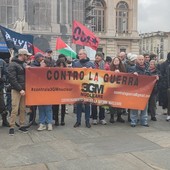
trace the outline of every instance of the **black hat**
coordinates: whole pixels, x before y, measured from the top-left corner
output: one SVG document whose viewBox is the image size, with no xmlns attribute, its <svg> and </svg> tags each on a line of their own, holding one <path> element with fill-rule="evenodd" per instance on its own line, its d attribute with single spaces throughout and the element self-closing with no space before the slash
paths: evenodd
<svg viewBox="0 0 170 170">
<path fill-rule="evenodd" d="M 63 54 L 59 54 L 58 59 L 59 59 L 63 58 L 66 62 L 67 60 L 67 59 L 65 55 Z"/>
<path fill-rule="evenodd" d="M 43 57 L 45 56 L 41 53 L 39 52 L 37 53 L 36 53 L 34 57 L 35 57 L 35 60 L 39 59 L 41 57 L 45 58 Z"/>
<path fill-rule="evenodd" d="M 48 49 L 44 52 L 48 53 L 52 53 L 53 52 L 52 49 L 48 48 L 50 49 Z"/>
<path fill-rule="evenodd" d="M 103 60 L 104 58 L 104 57 L 103 53 L 99 52 L 97 52 L 95 56 L 95 57 L 98 56 L 100 56 Z"/>
</svg>

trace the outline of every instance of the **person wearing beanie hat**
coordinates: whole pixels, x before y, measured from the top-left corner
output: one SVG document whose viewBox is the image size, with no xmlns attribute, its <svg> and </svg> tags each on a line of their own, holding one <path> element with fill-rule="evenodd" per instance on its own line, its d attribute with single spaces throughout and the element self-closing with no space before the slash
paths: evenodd
<svg viewBox="0 0 170 170">
<path fill-rule="evenodd" d="M 136 54 L 128 53 L 126 62 L 125 63 L 126 70 L 127 72 L 131 72 L 132 71 L 134 66 L 135 66 L 136 62 L 137 56 Z"/>
<path fill-rule="evenodd" d="M 166 120 L 169 121 L 170 121 L 170 51 L 167 55 L 167 57 L 166 61 L 161 64 L 160 67 L 160 71 L 161 75 L 159 87 L 160 91 L 159 92 L 161 100 L 161 101 L 160 105 L 161 104 L 164 110 L 165 109 L 167 108 L 167 116 Z"/>
<path fill-rule="evenodd" d="M 30 66 L 33 67 L 39 67 L 41 62 L 44 58 L 44 55 L 41 53 L 39 52 L 34 55 L 34 59 L 31 63 Z"/>
<path fill-rule="evenodd" d="M 40 67 L 40 64 L 43 59 L 44 59 L 44 55 L 41 53 L 39 52 L 34 55 L 34 60 L 31 61 L 30 66 L 33 67 Z M 37 125 L 37 124 L 34 119 L 35 117 L 36 119 L 36 114 L 37 106 L 30 106 L 30 113 L 29 122 L 32 122 L 33 120 L 33 125 Z"/>
<path fill-rule="evenodd" d="M 95 56 L 95 62 L 94 60 L 95 69 L 104 70 L 105 68 L 104 56 L 103 55 L 101 52 L 97 52 Z M 107 123 L 105 120 L 105 111 L 103 107 L 101 106 L 99 106 L 99 124 L 100 122 L 102 125 L 106 125 Z M 97 108 L 98 106 L 93 104 L 92 103 L 91 111 L 92 115 L 91 116 L 93 120 L 93 124 L 96 125 L 97 125 L 98 121 L 97 123 L 97 114 L 98 110 Z"/>
<path fill-rule="evenodd" d="M 128 61 L 132 55 L 132 53 L 128 53 L 127 56 Z"/>
<path fill-rule="evenodd" d="M 99 69 L 104 70 L 104 64 L 105 66 L 104 57 L 102 53 L 98 52 L 97 54 L 96 52 L 94 64 L 96 69 Z"/>
<path fill-rule="evenodd" d="M 55 67 L 55 60 L 51 57 L 53 57 L 53 53 L 52 49 L 48 48 L 49 49 L 45 50 L 45 58 L 49 59 L 51 63 L 51 65 L 50 63 L 51 67 Z"/>
<path fill-rule="evenodd" d="M 129 58 L 130 61 L 132 62 L 136 60 L 137 59 L 137 55 L 136 54 L 132 54 Z"/>
</svg>

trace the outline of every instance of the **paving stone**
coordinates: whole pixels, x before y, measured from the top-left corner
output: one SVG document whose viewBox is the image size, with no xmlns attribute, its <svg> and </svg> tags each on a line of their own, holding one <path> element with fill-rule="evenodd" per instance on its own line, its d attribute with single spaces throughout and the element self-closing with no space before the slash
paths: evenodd
<svg viewBox="0 0 170 170">
<path fill-rule="evenodd" d="M 12 151 L 8 150 L 8 152 L 3 152 L 1 158 L 1 164 L 2 164 L 6 167 L 18 166 L 35 164 L 40 163 L 52 162 L 57 161 L 65 160 L 65 158 L 63 156 L 56 152 L 54 152 L 54 149 L 50 147 L 47 143 L 40 143 L 38 144 L 21 146 L 18 148 Z"/>
<path fill-rule="evenodd" d="M 59 170 L 88 170 L 86 169 L 91 170 L 127 170 L 154 170 L 151 168 L 143 162 L 133 156 L 129 154 L 117 154 L 119 155 L 100 157 L 96 157 L 80 158 L 75 160 L 71 160 L 66 162 L 61 162 L 51 163 L 47 164 L 49 170 L 56 170 L 56 168 Z"/>
<path fill-rule="evenodd" d="M 55 169 L 56 170 L 83 170 L 88 168 L 90 170 L 108 170 L 113 169 L 130 170 L 142 169 L 150 170 L 167 169 L 170 167 L 168 161 L 170 156 L 169 154 L 170 144 L 169 146 L 170 137 L 169 133 L 170 127 L 170 122 L 165 121 L 166 116 L 159 114 L 157 115 L 158 121 L 156 122 L 149 121 L 150 127 L 148 128 L 140 126 L 140 125 L 132 129 L 127 121 L 127 115 L 122 115 L 126 121 L 124 124 L 119 123 L 109 124 L 105 126 L 98 124 L 100 125 L 95 126 L 93 124 L 91 129 L 85 127 L 84 113 L 82 117 L 82 126 L 79 128 L 73 128 L 77 116 L 70 110 L 66 117 L 66 125 L 62 126 L 54 127 L 54 130 L 50 132 L 49 131 L 37 132 L 37 126 L 31 126 L 28 134 L 23 134 L 18 132 L 13 136 L 8 136 L 8 128 L 2 128 L 0 125 L 0 170 L 19 170 L 30 170 L 34 169 L 51 170 Z M 109 122 L 110 115 L 106 113 L 106 120 Z"/>
<path fill-rule="evenodd" d="M 62 156 L 63 158 L 68 160 L 71 159 L 77 159 L 85 155 L 83 152 L 82 153 L 80 149 L 79 151 L 78 145 L 77 145 L 69 140 L 65 140 L 61 141 L 58 141 L 48 142 L 48 145 L 52 147 L 50 148 L 53 148 L 53 152 L 55 152 Z"/>
<path fill-rule="evenodd" d="M 170 168 L 170 160 L 169 162 L 170 154 L 170 149 L 159 149 L 157 150 L 153 150 L 138 152 L 133 153 L 133 155 L 134 155 L 138 158 L 144 162 L 145 162 L 151 167 L 156 170 L 169 170 Z"/>
<path fill-rule="evenodd" d="M 81 150 L 85 152 L 88 156 L 109 155 L 125 152 L 130 152 L 142 150 L 158 149 L 162 148 L 161 147 L 154 143 L 145 139 L 144 138 L 130 132 L 128 133 L 130 134 L 121 133 L 117 133 L 115 136 L 107 137 L 90 138 L 84 139 L 74 140 L 74 142 L 78 145 Z"/>
<path fill-rule="evenodd" d="M 170 147 L 170 135 L 169 131 L 161 131 L 157 132 L 143 133 L 138 134 L 144 138 L 146 138 L 148 140 L 152 141 L 152 142 L 157 144 L 161 146 L 162 147 Z"/>
<path fill-rule="evenodd" d="M 39 170 L 48 170 L 46 166 L 47 165 L 41 164 L 35 164 L 37 165 L 24 166 L 18 167 L 4 168 L 0 168 L 0 170 L 34 170 L 32 169 Z"/>
</svg>

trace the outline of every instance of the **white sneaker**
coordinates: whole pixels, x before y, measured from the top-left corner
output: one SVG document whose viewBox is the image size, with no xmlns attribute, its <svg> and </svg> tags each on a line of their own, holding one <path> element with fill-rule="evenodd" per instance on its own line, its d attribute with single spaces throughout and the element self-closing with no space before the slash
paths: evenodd
<svg viewBox="0 0 170 170">
<path fill-rule="evenodd" d="M 65 113 L 68 114 L 69 112 L 68 113 L 68 108 L 66 108 Z"/>
<path fill-rule="evenodd" d="M 104 119 L 102 120 L 100 120 L 100 122 L 102 125 L 106 125 L 107 123 Z"/>
<path fill-rule="evenodd" d="M 170 120 L 170 116 L 168 115 L 166 119 L 166 121 L 169 121 Z"/>
<path fill-rule="evenodd" d="M 97 125 L 97 120 L 95 119 L 93 119 L 93 125 Z"/>
<path fill-rule="evenodd" d="M 52 131 L 53 129 L 52 124 L 48 124 L 48 131 Z"/>
<path fill-rule="evenodd" d="M 46 125 L 42 124 L 40 124 L 39 128 L 37 130 L 39 131 L 46 130 Z"/>
<path fill-rule="evenodd" d="M 110 114 L 110 110 L 108 109 L 106 109 L 105 112 L 105 114 Z"/>
</svg>

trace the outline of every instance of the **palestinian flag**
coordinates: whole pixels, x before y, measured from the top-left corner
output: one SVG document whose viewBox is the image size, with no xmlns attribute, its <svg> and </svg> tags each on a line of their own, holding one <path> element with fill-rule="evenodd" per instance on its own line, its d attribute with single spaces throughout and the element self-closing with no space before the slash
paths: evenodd
<svg viewBox="0 0 170 170">
<path fill-rule="evenodd" d="M 69 47 L 59 36 L 56 40 L 56 48 L 57 52 L 61 53 L 59 54 L 64 54 L 66 56 L 70 56 L 72 58 L 76 58 L 76 54 L 77 55 L 75 51 L 73 51 L 71 47 Z"/>
</svg>

